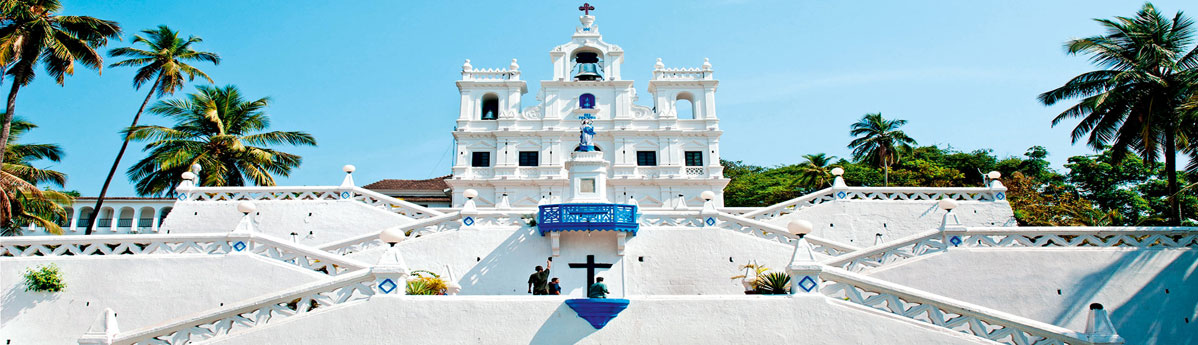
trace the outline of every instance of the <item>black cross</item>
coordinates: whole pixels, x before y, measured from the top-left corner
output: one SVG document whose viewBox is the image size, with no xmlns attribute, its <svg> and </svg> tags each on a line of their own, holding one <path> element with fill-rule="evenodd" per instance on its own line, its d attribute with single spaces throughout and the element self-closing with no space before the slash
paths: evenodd
<svg viewBox="0 0 1198 345">
<path fill-rule="evenodd" d="M 589 15 L 589 11 L 596 9 L 592 6 L 588 4 L 590 3 L 584 3 L 583 5 L 579 7 L 579 11 L 584 11 L 584 15 Z"/>
<path fill-rule="evenodd" d="M 588 282 L 586 286 L 588 288 L 594 283 L 595 273 L 595 268 L 610 268 L 614 265 L 605 263 L 595 263 L 595 255 L 587 255 L 587 263 L 570 263 L 568 264 L 570 268 L 587 268 L 587 278 Z"/>
</svg>

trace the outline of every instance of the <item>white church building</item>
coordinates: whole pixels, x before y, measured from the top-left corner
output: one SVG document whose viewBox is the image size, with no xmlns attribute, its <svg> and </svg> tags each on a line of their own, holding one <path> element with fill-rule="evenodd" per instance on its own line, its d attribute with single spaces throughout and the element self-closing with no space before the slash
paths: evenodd
<svg viewBox="0 0 1198 345">
<path fill-rule="evenodd" d="M 172 200 L 120 200 L 90 236 L 74 225 L 58 237 L 33 227 L 22 236 L 0 237 L 0 340 L 5 344 L 759 344 L 1198 344 L 1198 227 L 1023 227 L 1016 224 L 1000 174 L 992 172 L 985 187 L 849 187 L 836 168 L 833 186 L 768 207 L 725 207 L 714 94 L 717 86 L 710 63 L 691 69 L 670 69 L 657 62 L 648 84 L 654 107 L 638 106 L 633 82 L 622 77 L 622 49 L 603 41 L 587 4 L 569 42 L 551 50 L 555 79 L 542 82 L 535 106 L 519 104 L 526 87 L 515 61 L 506 69 L 476 69 L 467 60 L 457 84 L 461 94 L 453 174 L 429 180 L 385 180 L 359 187 L 351 164 L 342 167 L 345 177 L 326 186 L 218 187 L 195 185 L 195 174 L 185 172 Z M 58 292 L 31 288 L 26 272 L 54 266 L 66 287 Z M 533 295 L 533 274 L 539 265 L 560 283 L 560 294 Z M 414 293 L 434 274 L 445 282 L 430 295 Z"/>
</svg>

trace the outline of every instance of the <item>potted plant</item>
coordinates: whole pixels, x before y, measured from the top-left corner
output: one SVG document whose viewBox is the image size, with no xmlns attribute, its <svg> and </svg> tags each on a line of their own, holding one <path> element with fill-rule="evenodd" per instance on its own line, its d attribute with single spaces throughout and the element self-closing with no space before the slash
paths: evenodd
<svg viewBox="0 0 1198 345">
<path fill-rule="evenodd" d="M 62 278 L 59 268 L 54 263 L 33 268 L 27 268 L 23 276 L 25 281 L 25 291 L 46 292 L 61 292 L 67 287 Z"/>
<path fill-rule="evenodd" d="M 448 287 L 447 282 L 438 275 L 430 271 L 424 270 L 411 271 L 411 275 L 406 284 L 406 294 L 411 295 L 445 295 Z"/>
<path fill-rule="evenodd" d="M 732 276 L 733 280 L 740 279 L 745 289 L 744 293 L 747 295 L 760 294 L 788 294 L 790 290 L 790 284 L 791 278 L 788 274 L 781 272 L 770 272 L 769 268 L 763 265 L 758 264 L 754 261 L 739 268 L 746 271 L 743 275 Z"/>
</svg>

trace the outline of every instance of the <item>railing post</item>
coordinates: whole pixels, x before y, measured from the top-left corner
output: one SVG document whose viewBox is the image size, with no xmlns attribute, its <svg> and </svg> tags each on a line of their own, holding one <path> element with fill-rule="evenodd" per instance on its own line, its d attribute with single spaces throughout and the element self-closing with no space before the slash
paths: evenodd
<svg viewBox="0 0 1198 345">
<path fill-rule="evenodd" d="M 90 327 L 86 333 L 78 340 L 78 344 L 83 345 L 112 345 L 115 337 L 120 333 L 116 318 L 116 314 L 111 308 L 106 308 L 103 313 Z"/>
<path fill-rule="evenodd" d="M 409 273 L 408 268 L 396 244 L 402 241 L 405 237 L 403 233 L 397 229 L 394 228 L 385 230 L 380 235 L 380 239 L 391 246 L 383 253 L 376 265 L 370 269 L 374 279 L 373 287 L 379 294 L 386 295 L 402 295 L 406 294 L 406 287 L 407 277 Z"/>
<path fill-rule="evenodd" d="M 704 227 L 713 227 L 717 224 L 718 220 L 717 216 L 719 212 L 714 205 L 714 200 L 715 194 L 711 191 L 705 191 L 701 193 L 701 197 L 705 200 L 702 208 L 700 212 L 702 222 Z"/>
<path fill-rule="evenodd" d="M 787 273 L 791 278 L 791 295 L 803 295 L 818 294 L 820 290 L 820 280 L 819 276 L 824 266 L 816 261 L 814 249 L 804 236 L 812 231 L 813 225 L 810 221 L 796 219 L 789 222 L 787 228 L 793 235 L 798 236 L 790 264 L 786 268 Z"/>
<path fill-rule="evenodd" d="M 967 229 L 960 223 L 956 214 L 951 211 L 957 207 L 957 202 L 950 199 L 943 199 L 938 202 L 938 207 L 946 211 L 940 229 L 942 243 L 947 251 L 950 245 L 954 247 L 960 245 L 963 239 L 955 235 L 950 237 L 947 232 L 951 230 L 954 231 L 963 231 Z"/>
<path fill-rule="evenodd" d="M 353 190 L 355 187 L 355 183 L 352 177 L 352 173 L 357 169 L 354 165 L 344 165 L 342 169 L 346 174 L 337 191 L 338 196 L 338 200 L 351 200 L 353 197 Z"/>
<path fill-rule="evenodd" d="M 462 219 L 463 228 L 472 228 L 477 223 L 477 217 L 479 213 L 474 200 L 479 193 L 473 189 L 468 189 L 462 193 L 467 199 L 460 212 Z"/>
<path fill-rule="evenodd" d="M 1008 202 L 1006 193 L 1007 189 L 1001 182 L 999 179 L 1002 174 L 996 171 L 992 171 L 986 175 L 990 180 L 989 186 L 992 199 L 992 201 L 997 202 Z"/>
<path fill-rule="evenodd" d="M 1100 303 L 1093 303 L 1090 305 L 1085 332 L 1087 339 L 1096 345 L 1113 345 L 1124 344 L 1125 340 L 1118 335 L 1110 319 L 1108 313 Z"/>
<path fill-rule="evenodd" d="M 848 187 L 843 177 L 842 176 L 844 172 L 843 168 L 838 167 L 832 169 L 831 172 L 834 176 L 834 180 L 831 188 L 834 200 L 839 201 L 847 199 L 848 195 Z"/>
</svg>

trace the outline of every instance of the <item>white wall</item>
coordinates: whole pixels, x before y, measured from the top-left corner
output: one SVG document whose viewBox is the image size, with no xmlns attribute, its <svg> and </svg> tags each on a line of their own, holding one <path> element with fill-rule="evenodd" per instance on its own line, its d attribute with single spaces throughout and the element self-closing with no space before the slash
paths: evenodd
<svg viewBox="0 0 1198 345">
<path fill-rule="evenodd" d="M 290 240 L 292 231 L 299 234 L 299 243 L 317 246 L 411 222 L 409 218 L 355 201 L 331 201 L 252 201 L 258 209 L 254 217 L 257 231 L 282 239 Z M 237 201 L 223 202 L 178 202 L 163 224 L 163 229 L 172 233 L 207 233 L 232 231 L 243 216 L 236 208 Z"/>
<path fill-rule="evenodd" d="M 595 330 L 564 303 L 561 297 L 429 296 L 385 296 L 283 322 L 216 339 L 211 344 L 378 344 L 387 343 L 424 344 L 782 344 L 882 344 L 895 345 L 918 344 L 986 344 L 978 338 L 816 296 L 795 298 L 776 296 L 705 297 L 701 296 L 642 298 L 633 299 L 629 307 L 600 330 Z"/>
<path fill-rule="evenodd" d="M 862 247 L 874 245 L 876 234 L 882 233 L 884 243 L 927 231 L 940 228 L 946 212 L 938 207 L 936 200 L 924 201 L 872 201 L 855 200 L 851 201 L 836 201 L 812 206 L 769 222 L 784 227 L 792 219 L 797 218 L 811 221 L 814 226 L 813 236 Z M 1003 202 L 970 202 L 958 201 L 958 208 L 953 211 L 964 226 L 1012 226 L 1016 225 L 1009 203 Z"/>
<path fill-rule="evenodd" d="M 951 249 L 947 252 L 872 273 L 874 277 L 1076 330 L 1084 329 L 1089 303 L 1102 303 L 1108 311 L 1119 333 L 1130 344 L 1198 344 L 1198 281 L 1198 249 L 1164 249 L 1144 250 L 1110 249 Z"/>
<path fill-rule="evenodd" d="M 588 236 L 585 232 L 563 232 L 560 247 L 561 256 L 554 258 L 551 276 L 561 278 L 564 295 L 585 296 L 586 269 L 569 268 L 567 263 L 585 263 L 587 255 L 595 255 L 596 262 L 614 264 L 611 269 L 602 270 L 596 275 L 603 277 L 613 295 L 619 296 L 623 289 L 622 272 L 627 272 L 628 293 L 634 295 L 743 295 L 743 286 L 729 278 L 743 272 L 737 268 L 753 260 L 777 270 L 784 270 L 793 252 L 793 247 L 776 242 L 726 230 L 689 228 L 644 228 L 635 236 L 628 236 L 624 257 L 617 256 L 615 232 L 595 232 Z M 543 265 L 552 252 L 550 238 L 541 236 L 534 228 L 525 227 L 517 230 L 485 229 L 468 229 L 439 233 L 408 240 L 399 244 L 405 259 L 411 270 L 426 269 L 442 275 L 446 274 L 445 265 L 450 265 L 456 274 L 464 295 L 492 294 L 513 295 L 527 294 L 527 276 L 534 272 L 534 266 Z M 384 247 L 350 255 L 364 262 L 376 262 Z"/>
<path fill-rule="evenodd" d="M 176 255 L 7 258 L 0 259 L 0 288 L 3 294 L 3 303 L 0 312 L 0 340 L 7 344 L 73 344 L 102 313 L 105 308 L 112 308 L 117 314 L 120 328 L 127 331 L 219 307 L 221 303 L 230 303 L 321 279 L 322 275 L 253 255 L 190 256 Z M 26 268 L 53 263 L 59 267 L 67 287 L 65 291 L 57 293 L 26 292 L 22 276 Z"/>
</svg>

